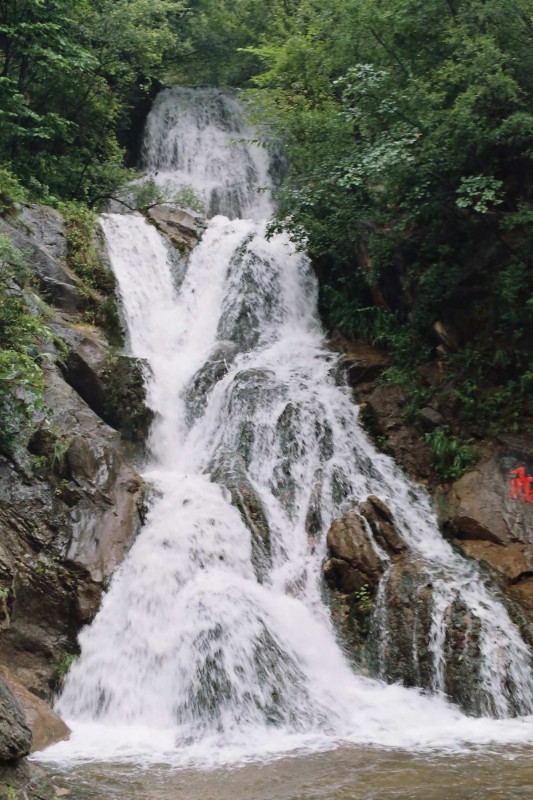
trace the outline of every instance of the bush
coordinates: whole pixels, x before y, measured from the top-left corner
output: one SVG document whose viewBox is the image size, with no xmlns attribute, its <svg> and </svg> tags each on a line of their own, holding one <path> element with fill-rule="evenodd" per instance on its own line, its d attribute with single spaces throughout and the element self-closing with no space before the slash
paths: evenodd
<svg viewBox="0 0 533 800">
<path fill-rule="evenodd" d="M 453 435 L 448 426 L 440 426 L 433 431 L 424 435 L 424 440 L 429 444 L 432 453 L 433 465 L 440 477 L 446 480 L 459 478 L 476 464 L 478 457 L 476 449 L 472 447 L 469 441 L 462 441 Z"/>
<path fill-rule="evenodd" d="M 14 212 L 17 204 L 23 203 L 28 200 L 26 191 L 21 185 L 13 173 L 6 166 L 0 166 L 0 214 L 8 214 Z"/>
</svg>

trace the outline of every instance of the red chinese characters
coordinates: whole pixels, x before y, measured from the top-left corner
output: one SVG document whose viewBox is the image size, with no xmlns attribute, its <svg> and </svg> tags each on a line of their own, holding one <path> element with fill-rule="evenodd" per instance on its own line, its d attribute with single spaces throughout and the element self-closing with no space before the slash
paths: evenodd
<svg viewBox="0 0 533 800">
<path fill-rule="evenodd" d="M 526 476 L 525 471 L 525 467 L 520 467 L 511 471 L 510 475 L 516 477 L 512 477 L 510 483 L 510 497 L 523 503 L 529 502 L 533 503 L 533 476 Z"/>
</svg>

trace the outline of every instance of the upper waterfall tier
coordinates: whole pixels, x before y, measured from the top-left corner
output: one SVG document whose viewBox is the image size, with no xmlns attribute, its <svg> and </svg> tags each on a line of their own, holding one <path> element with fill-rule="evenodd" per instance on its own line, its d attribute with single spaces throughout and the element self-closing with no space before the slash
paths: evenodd
<svg viewBox="0 0 533 800">
<path fill-rule="evenodd" d="M 222 214 L 230 218 L 245 218 L 264 219 L 271 215 L 272 209 L 269 190 L 272 186 L 271 165 L 267 150 L 252 143 L 254 133 L 245 120 L 243 108 L 235 97 L 210 88 L 200 89 L 173 88 L 165 90 L 158 95 L 146 125 L 142 160 L 144 169 L 163 189 L 166 196 L 171 197 L 173 192 L 191 186 L 204 202 L 208 217 Z"/>
</svg>

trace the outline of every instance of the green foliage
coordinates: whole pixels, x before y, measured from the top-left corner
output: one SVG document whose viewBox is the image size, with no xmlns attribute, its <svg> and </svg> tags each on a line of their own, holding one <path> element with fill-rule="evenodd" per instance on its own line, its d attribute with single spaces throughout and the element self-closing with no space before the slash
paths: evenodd
<svg viewBox="0 0 533 800">
<path fill-rule="evenodd" d="M 9 449 L 20 432 L 31 428 L 35 414 L 42 406 L 43 376 L 39 363 L 41 358 L 40 348 L 43 343 L 50 340 L 51 334 L 44 324 L 38 311 L 30 312 L 24 294 L 24 288 L 29 278 L 22 255 L 12 244 L 7 236 L 0 234 L 0 417 L 2 424 L 0 431 L 0 448 Z"/>
<path fill-rule="evenodd" d="M 94 289 L 97 287 L 97 274 L 100 268 L 100 260 L 96 249 L 95 242 L 96 214 L 82 204 L 74 203 L 62 205 L 62 211 L 64 216 L 67 245 L 67 264 L 89 286 Z"/>
<path fill-rule="evenodd" d="M 471 443 L 462 441 L 451 433 L 448 426 L 440 426 L 433 431 L 424 435 L 424 440 L 430 445 L 433 461 L 433 466 L 442 479 L 457 479 L 475 465 L 478 459 L 478 453 Z"/>
<path fill-rule="evenodd" d="M 530 370 L 533 327 L 533 202 L 533 56 L 530 0 L 459 0 L 454 2 L 375 0 L 301 0 L 276 37 L 264 38 L 252 50 L 262 63 L 253 97 L 259 118 L 265 120 L 265 138 L 274 130 L 285 140 L 290 156 L 290 174 L 278 193 L 279 211 L 271 230 L 287 230 L 298 247 L 305 247 L 314 261 L 320 283 L 320 308 L 327 325 L 388 349 L 397 365 L 408 371 L 424 360 L 441 357 L 432 325 L 439 320 L 457 330 L 460 346 L 444 367 L 474 382 L 487 419 L 496 424 L 514 390 L 516 407 L 531 414 Z M 457 415 L 469 426 L 468 397 L 455 380 Z M 409 404 L 413 411 L 419 402 L 411 397 Z"/>
<path fill-rule="evenodd" d="M 370 614 L 373 610 L 373 601 L 369 589 L 368 585 L 365 584 L 358 590 L 354 592 L 354 597 L 356 601 L 358 611 L 363 614 Z"/>
<path fill-rule="evenodd" d="M 93 204 L 112 192 L 130 175 L 123 167 L 123 153 L 119 140 L 129 124 L 129 107 L 148 95 L 151 83 L 164 75 L 164 60 L 179 51 L 179 25 L 185 5 L 179 0 L 28 0 L 20 2 L 7 1 L 0 4 L 0 160 L 10 162 L 12 171 L 32 195 L 50 200 L 74 198 Z"/>
<path fill-rule="evenodd" d="M 23 203 L 27 198 L 27 193 L 11 170 L 5 166 L 0 166 L 0 214 L 7 214 L 15 212 L 17 204 Z"/>
<path fill-rule="evenodd" d="M 64 679 L 74 663 L 78 660 L 80 654 L 66 654 L 57 664 L 54 671 L 54 675 L 57 681 L 61 681 Z"/>
<path fill-rule="evenodd" d="M 182 185 L 174 194 L 172 201 L 173 205 L 188 211 L 200 214 L 205 214 L 206 212 L 205 205 L 201 199 L 194 191 L 193 187 L 186 185 Z"/>
<path fill-rule="evenodd" d="M 181 186 L 176 190 L 169 187 L 162 187 L 151 179 L 144 179 L 127 187 L 127 192 L 131 197 L 134 207 L 145 214 L 152 207 L 163 204 L 168 204 L 194 213 L 205 214 L 205 205 L 195 192 L 192 186 L 185 184 Z"/>
<path fill-rule="evenodd" d="M 150 208 L 165 202 L 162 190 L 153 180 L 146 180 L 137 184 L 132 187 L 133 201 L 136 209 L 144 213 Z"/>
</svg>

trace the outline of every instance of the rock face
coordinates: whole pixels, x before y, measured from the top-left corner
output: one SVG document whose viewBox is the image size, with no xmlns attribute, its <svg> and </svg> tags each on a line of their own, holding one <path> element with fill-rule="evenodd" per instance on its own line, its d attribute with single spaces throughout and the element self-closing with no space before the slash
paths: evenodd
<svg viewBox="0 0 533 800">
<path fill-rule="evenodd" d="M 67 243 L 62 215 L 51 209 L 34 206 L 23 209 L 16 224 L 0 219 L 0 229 L 21 249 L 47 307 L 46 320 L 56 339 L 47 348 L 56 361 L 44 360 L 46 389 L 40 419 L 31 436 L 21 433 L 15 451 L 0 451 L 0 762 L 14 762 L 33 750 L 40 750 L 68 736 L 69 730 L 41 698 L 51 698 L 77 650 L 77 632 L 95 616 L 103 590 L 137 533 L 143 508 L 143 482 L 127 461 L 122 440 L 143 444 L 152 417 L 145 404 L 143 365 L 114 351 L 112 344 L 120 341 L 117 325 L 106 328 L 113 341 L 86 319 L 101 320 L 105 326 L 112 316 L 114 279 L 106 271 L 106 258 L 103 252 L 98 289 L 87 285 L 66 265 Z M 0 795 L 51 798 L 34 766 L 22 762 L 15 767 L 0 765 Z M 27 300 L 37 308 L 37 298 Z"/>
<path fill-rule="evenodd" d="M 139 525 L 138 511 L 143 482 L 122 456 L 118 434 L 106 425 L 63 380 L 55 368 L 48 371 L 45 401 L 51 410 L 46 422 L 35 433 L 28 445 L 38 472 L 33 474 L 22 464 L 0 457 L 0 529 L 2 533 L 0 556 L 0 581 L 8 600 L 2 639 L 2 663 L 12 669 L 31 689 L 48 694 L 54 681 L 54 675 L 66 653 L 74 652 L 77 629 L 93 617 L 106 582 L 126 552 Z"/>
<path fill-rule="evenodd" d="M 379 557 L 365 526 L 364 519 L 353 511 L 333 523 L 328 532 L 327 543 L 330 557 L 325 566 L 325 577 L 330 585 L 344 594 L 350 594 L 359 592 L 365 587 L 369 587 L 374 594 L 380 579 L 385 569 L 384 560 Z"/>
<path fill-rule="evenodd" d="M 64 320 L 58 320 L 50 327 L 65 342 L 68 349 L 66 354 L 59 363 L 60 370 L 67 383 L 73 388 L 98 416 L 121 433 L 122 437 L 129 442 L 144 444 L 154 415 L 146 405 L 146 392 L 143 372 L 148 368 L 139 359 L 115 353 L 100 330 L 87 324 L 73 326 Z"/>
<path fill-rule="evenodd" d="M 375 672 L 369 640 L 371 636 L 371 622 L 377 595 L 382 579 L 389 569 L 392 559 L 397 560 L 405 550 L 405 545 L 394 528 L 390 512 L 384 503 L 371 495 L 359 508 L 332 523 L 327 536 L 328 558 L 324 566 L 324 578 L 332 593 L 333 616 L 348 650 L 359 667 L 371 672 Z"/>
<path fill-rule="evenodd" d="M 527 621 L 525 632 L 533 643 L 533 493 L 528 497 L 528 476 L 533 476 L 533 440 L 526 436 L 509 436 L 500 438 L 475 469 L 465 475 L 439 494 L 437 500 L 441 523 L 446 535 L 468 556 L 476 559 L 489 569 L 506 593 L 523 607 Z M 519 478 L 523 469 L 524 479 Z M 517 469 L 521 472 L 510 474 Z"/>
<path fill-rule="evenodd" d="M 324 566 L 324 577 L 330 589 L 333 618 L 347 650 L 359 668 L 390 683 L 399 682 L 407 686 L 433 690 L 434 668 L 431 646 L 433 595 L 432 579 L 424 562 L 414 557 L 397 531 L 390 511 L 378 497 L 370 496 L 358 509 L 333 522 L 327 537 L 329 557 Z M 447 611 L 444 653 L 445 692 L 468 713 L 478 714 L 484 711 L 484 698 L 475 690 L 480 684 L 481 660 L 475 622 L 458 600 Z"/>
<path fill-rule="evenodd" d="M 0 667 L 0 675 L 19 705 L 26 724 L 31 729 L 31 752 L 40 751 L 53 744 L 68 738 L 70 734 L 70 730 L 60 717 L 42 700 L 27 690 L 23 684 L 11 673 L 6 668 Z"/>
<path fill-rule="evenodd" d="M 64 261 L 65 246 L 61 238 L 64 234 L 64 227 L 58 219 L 58 214 L 49 209 L 38 212 L 34 206 L 27 210 L 25 221 L 17 227 L 0 217 L 0 232 L 7 234 L 15 246 L 21 249 L 31 270 L 37 277 L 40 290 L 44 298 L 62 310 L 72 313 L 80 309 L 80 295 L 81 281 L 66 265 Z M 38 220 L 37 232 L 35 232 L 33 223 Z"/>
<path fill-rule="evenodd" d="M 524 476 L 533 475 L 533 441 L 523 437 L 505 437 L 500 440 L 495 447 L 477 467 L 454 483 L 445 497 L 446 507 L 445 523 L 450 531 L 460 539 L 482 540 L 504 545 L 517 541 L 533 545 L 533 490 L 529 500 L 523 490 L 525 483 L 518 481 L 516 497 L 511 491 L 516 475 L 511 474 L 513 470 L 524 468 Z"/>
<path fill-rule="evenodd" d="M 167 204 L 159 204 L 149 209 L 146 216 L 179 252 L 188 253 L 198 242 L 205 226 L 202 216 L 179 209 Z"/>
<path fill-rule="evenodd" d="M 146 433 L 150 417 L 144 406 L 144 388 L 138 364 L 129 369 L 129 360 L 114 353 L 104 334 L 81 317 L 83 283 L 65 264 L 67 246 L 62 216 L 52 209 L 32 206 L 23 210 L 16 225 L 0 219 L 0 227 L 23 252 L 29 268 L 35 273 L 43 298 L 54 305 L 47 308 L 47 321 L 56 336 L 65 342 L 58 354 L 58 367 L 48 363 L 45 372 L 46 387 L 41 421 L 26 445 L 22 439 L 16 452 L 0 452 L 0 666 L 8 667 L 27 689 L 46 698 L 57 685 L 67 659 L 77 650 L 77 630 L 93 618 L 108 580 L 129 547 L 139 527 L 143 493 L 143 482 L 126 460 L 119 433 L 107 423 L 115 424 L 116 428 L 143 428 Z M 120 391 L 110 392 L 110 372 L 119 377 Z M 136 407 L 132 399 L 136 391 L 139 399 Z"/>
<path fill-rule="evenodd" d="M 4 681 L 0 678 L 0 762 L 14 762 L 19 760 L 30 752 L 32 734 L 21 709 L 16 699 Z"/>
<path fill-rule="evenodd" d="M 252 553 L 252 560 L 255 573 L 259 582 L 263 581 L 268 574 L 272 558 L 270 532 L 266 515 L 261 502 L 259 498 L 247 479 L 245 470 L 238 461 L 235 466 L 222 462 L 215 469 L 212 474 L 213 481 L 224 485 L 229 491 L 232 503 L 237 509 L 251 533 Z"/>
<path fill-rule="evenodd" d="M 377 379 L 389 363 L 388 359 L 384 353 L 373 347 L 362 343 L 352 342 L 346 345 L 349 349 L 341 358 L 339 362 L 339 373 L 344 376 L 348 386 L 354 387 L 362 383 L 367 383 Z"/>
</svg>

